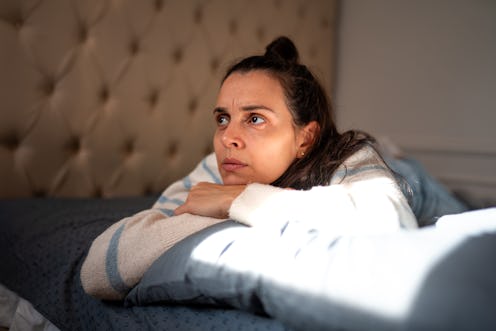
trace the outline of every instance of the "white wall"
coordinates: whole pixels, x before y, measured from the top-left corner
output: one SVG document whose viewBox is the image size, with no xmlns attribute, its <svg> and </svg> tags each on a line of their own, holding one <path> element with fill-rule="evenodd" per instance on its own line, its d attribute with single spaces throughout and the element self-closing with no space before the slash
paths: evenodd
<svg viewBox="0 0 496 331">
<path fill-rule="evenodd" d="M 472 196 L 486 200 L 496 201 L 496 90 L 496 0 L 342 0 L 338 40 L 338 65 L 334 100 L 337 111 L 338 123 L 341 129 L 360 128 L 376 136 L 388 136 L 408 153 L 421 161 L 434 174 L 450 187 L 457 190 L 463 189 Z"/>
</svg>

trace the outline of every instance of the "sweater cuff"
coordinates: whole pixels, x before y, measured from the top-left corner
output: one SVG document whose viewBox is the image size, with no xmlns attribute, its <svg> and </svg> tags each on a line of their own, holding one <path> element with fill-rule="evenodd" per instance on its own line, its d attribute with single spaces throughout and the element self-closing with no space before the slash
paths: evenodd
<svg viewBox="0 0 496 331">
<path fill-rule="evenodd" d="M 256 226 L 259 224 L 270 224 L 276 222 L 277 219 L 281 217 L 281 209 L 277 207 L 284 203 L 285 199 L 290 195 L 291 191 L 269 185 L 254 183 L 248 185 L 242 193 L 233 201 L 229 210 L 229 217 L 234 220 L 249 226 Z"/>
</svg>

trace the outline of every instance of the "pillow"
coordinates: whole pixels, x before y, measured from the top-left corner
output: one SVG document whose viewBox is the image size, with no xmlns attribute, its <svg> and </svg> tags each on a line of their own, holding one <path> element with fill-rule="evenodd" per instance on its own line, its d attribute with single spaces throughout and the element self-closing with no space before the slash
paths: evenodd
<svg viewBox="0 0 496 331">
<path fill-rule="evenodd" d="M 262 315 L 267 315 L 257 295 L 259 284 L 260 270 L 262 266 L 258 263 L 266 253 L 266 248 L 270 246 L 266 235 L 261 235 L 260 231 L 233 221 L 229 220 L 206 228 L 184 239 L 160 256 L 145 273 L 140 282 L 129 292 L 124 301 L 124 306 L 131 306 L 164 303 L 207 305 L 236 308 Z M 195 259 L 194 254 L 206 254 L 210 259 L 210 264 Z M 241 267 L 244 272 L 233 272 L 232 267 Z M 200 244 L 203 248 L 195 250 Z"/>
<path fill-rule="evenodd" d="M 435 223 L 439 217 L 450 214 L 454 214 L 464 212 L 469 209 L 461 202 L 446 188 L 437 180 L 429 174 L 421 164 L 417 160 L 408 157 L 398 158 L 393 158 L 388 156 L 384 156 L 384 160 L 388 165 L 399 177 L 400 186 L 404 194 L 407 198 L 411 208 L 418 220 L 419 226 L 425 226 Z M 409 185 L 404 186 L 405 182 Z"/>
<path fill-rule="evenodd" d="M 126 298 L 128 305 L 166 302 L 226 305 L 250 311 L 265 313 L 292 328 L 304 330 L 339 329 L 412 329 L 433 330 L 438 329 L 461 330 L 470 329 L 471 324 L 476 330 L 494 330 L 496 319 L 494 314 L 496 283 L 496 266 L 492 261 L 496 245 L 496 208 L 443 217 L 436 226 L 429 226 L 422 229 L 381 235 L 349 236 L 338 239 L 316 230 L 302 231 L 306 223 L 290 222 L 282 230 L 269 233 L 228 221 L 203 230 L 187 238 L 162 255 L 146 273 L 142 280 Z"/>
<path fill-rule="evenodd" d="M 231 220 L 213 225 L 185 238 L 163 254 L 157 259 L 145 273 L 141 280 L 127 295 L 124 302 L 125 306 L 144 305 L 158 303 L 182 303 L 216 305 L 227 305 L 222 300 L 205 295 L 198 290 L 194 285 L 190 283 L 186 277 L 187 269 L 191 254 L 197 245 L 210 236 L 223 230 L 237 228 L 245 228 L 245 226 Z"/>
</svg>

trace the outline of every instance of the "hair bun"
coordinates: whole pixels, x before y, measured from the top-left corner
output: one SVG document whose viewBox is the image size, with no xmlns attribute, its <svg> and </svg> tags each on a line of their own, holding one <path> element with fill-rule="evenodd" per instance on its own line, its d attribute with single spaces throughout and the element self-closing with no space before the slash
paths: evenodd
<svg viewBox="0 0 496 331">
<path fill-rule="evenodd" d="M 266 48 L 265 57 L 274 59 L 279 62 L 283 62 L 289 64 L 294 64 L 298 63 L 299 59 L 299 55 L 295 45 L 288 37 L 283 36 L 277 38 L 270 43 Z"/>
</svg>

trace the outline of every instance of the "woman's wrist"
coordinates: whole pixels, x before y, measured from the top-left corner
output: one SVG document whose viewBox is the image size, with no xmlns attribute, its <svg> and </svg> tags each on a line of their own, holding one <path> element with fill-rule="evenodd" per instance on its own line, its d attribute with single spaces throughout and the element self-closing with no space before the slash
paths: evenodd
<svg viewBox="0 0 496 331">
<path fill-rule="evenodd" d="M 225 217 L 223 218 L 228 218 L 231 207 L 234 200 L 245 190 L 246 186 L 247 185 L 224 185 L 225 189 L 226 189 L 226 193 L 224 201 L 222 205 L 222 213 Z"/>
</svg>

